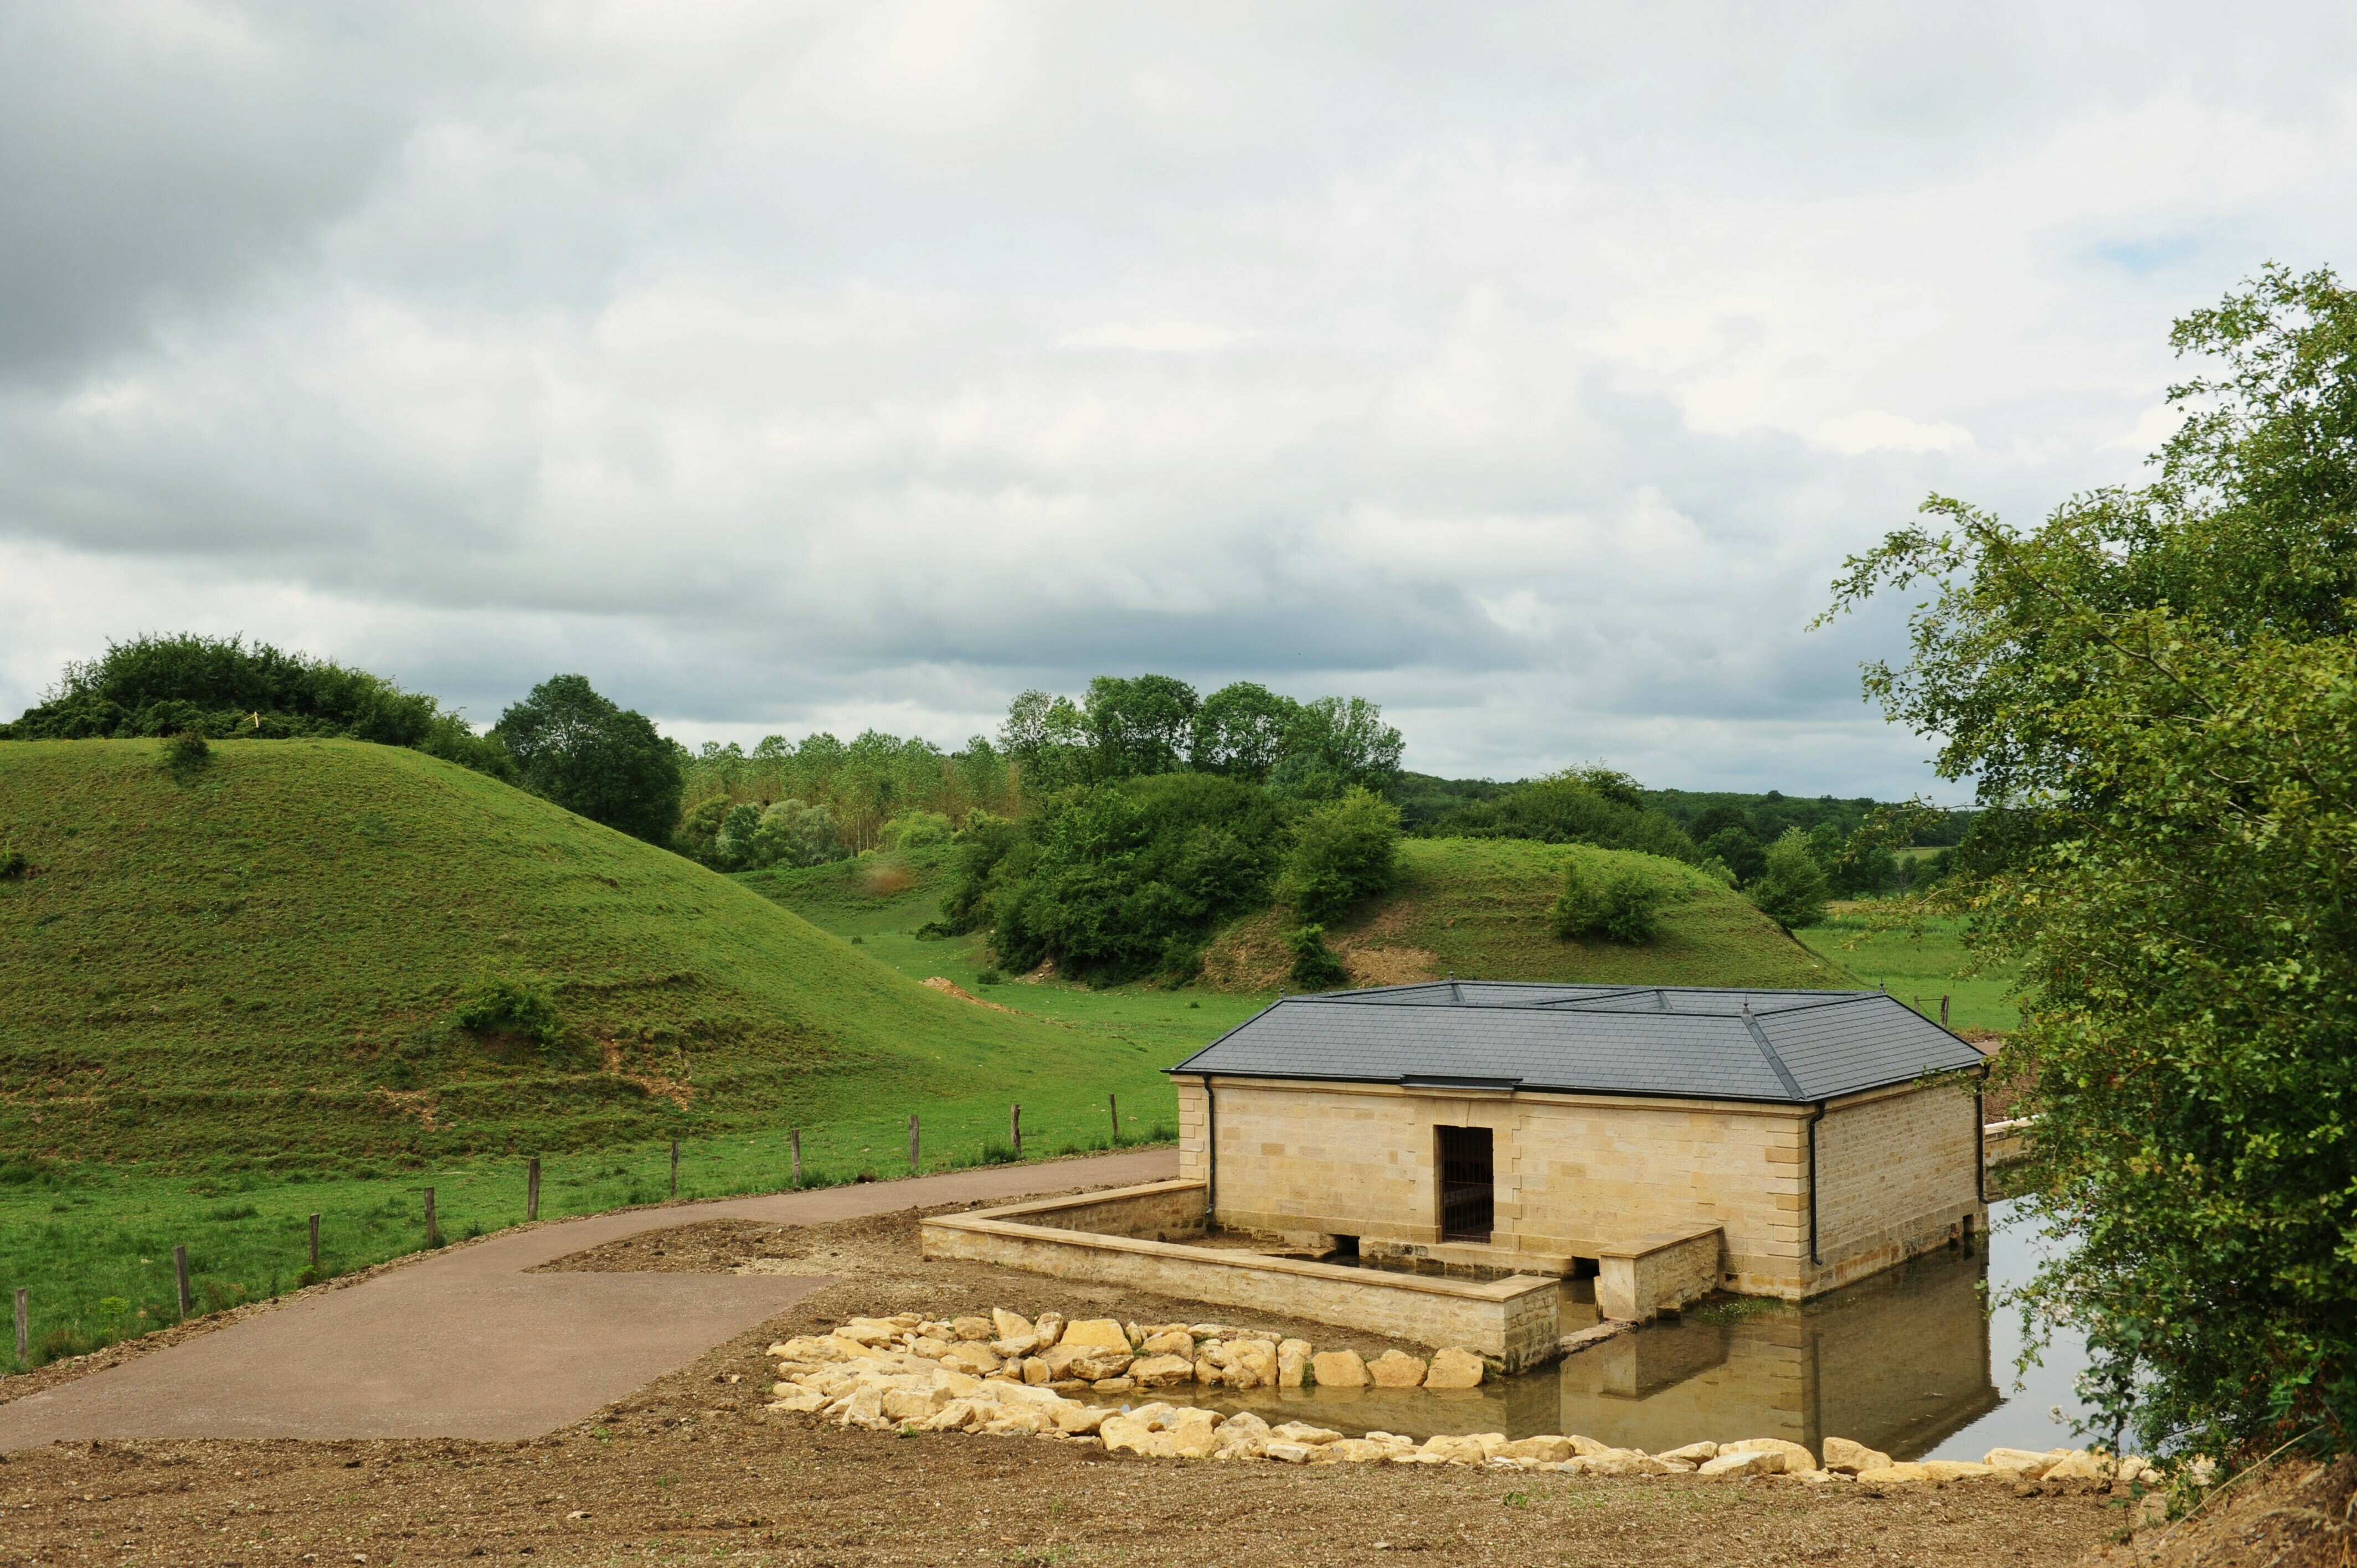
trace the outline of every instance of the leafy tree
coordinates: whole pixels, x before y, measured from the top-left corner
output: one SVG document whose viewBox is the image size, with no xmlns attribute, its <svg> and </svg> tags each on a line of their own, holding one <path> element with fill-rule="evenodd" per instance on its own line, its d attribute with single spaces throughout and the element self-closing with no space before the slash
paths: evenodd
<svg viewBox="0 0 2357 1568">
<path fill-rule="evenodd" d="M 2060 1246 L 2018 1297 L 2031 1327 L 2068 1321 L 2084 1332 L 2092 1368 L 2082 1382 L 2115 1442 L 2131 1429 L 2147 1452 L 2224 1451 L 2292 1442 L 2347 1450 L 2357 1421 L 2357 297 L 2327 271 L 2299 276 L 2270 265 L 2238 293 L 2175 324 L 2173 343 L 2222 367 L 2170 389 L 2187 417 L 2145 486 L 2074 496 L 2027 532 L 1945 497 L 1924 505 L 1939 523 L 1898 530 L 1835 584 L 1835 609 L 1928 579 L 1936 592 L 1912 617 L 1910 661 L 1867 669 L 1867 686 L 1894 718 L 1943 739 L 1942 774 L 1975 781 L 1986 811 L 1954 853 L 1931 907 L 1970 914 L 1977 941 L 2019 966 L 2023 1026 L 2003 1056 L 2034 1123 L 2040 1184 L 2030 1201 Z"/>
<path fill-rule="evenodd" d="M 762 811 L 750 837 L 751 862 L 758 866 L 779 865 L 804 867 L 851 858 L 853 852 L 843 842 L 836 822 L 824 808 L 795 800 L 780 800 Z"/>
<path fill-rule="evenodd" d="M 1080 708 L 1068 698 L 1033 689 L 1016 696 L 1000 733 L 1000 746 L 1022 771 L 1027 790 L 1042 793 L 1089 780 L 1092 776 L 1087 722 Z"/>
<path fill-rule="evenodd" d="M 111 643 L 99 660 L 70 663 L 43 702 L 0 729 L 0 738 L 63 739 L 189 735 L 211 739 L 348 738 L 419 749 L 496 777 L 513 779 L 515 769 L 502 746 L 475 735 L 457 714 L 444 710 L 434 697 L 404 691 L 377 675 L 263 643 L 184 633 Z"/>
<path fill-rule="evenodd" d="M 946 814 L 912 809 L 885 822 L 879 836 L 882 846 L 893 849 L 908 849 L 948 843 L 952 835 L 952 824 Z"/>
<path fill-rule="evenodd" d="M 1090 741 L 1093 777 L 1107 780 L 1178 771 L 1188 756 L 1199 700 L 1193 687 L 1175 678 L 1149 673 L 1132 678 L 1100 676 L 1091 681 L 1082 711 Z"/>
<path fill-rule="evenodd" d="M 517 759 L 525 787 L 572 811 L 651 843 L 668 842 L 677 823 L 683 785 L 679 748 L 658 735 L 650 720 L 597 694 L 584 676 L 561 673 L 538 685 L 523 702 L 509 707 L 493 731 Z"/>
<path fill-rule="evenodd" d="M 1353 787 L 1384 794 L 1399 779 L 1404 742 L 1399 731 L 1382 723 L 1382 708 L 1362 698 L 1329 696 L 1297 705 L 1286 731 L 1282 756 L 1269 771 L 1268 785 L 1279 793 L 1299 800 L 1330 800 Z"/>
<path fill-rule="evenodd" d="M 1739 830 L 1756 842 L 1757 837 L 1744 811 L 1734 804 L 1722 802 L 1707 807 L 1685 825 L 1688 835 L 1698 844 L 1707 844 L 1715 836 L 1730 829 Z"/>
<path fill-rule="evenodd" d="M 1726 865 L 1739 884 L 1749 884 L 1757 881 L 1767 870 L 1766 852 L 1748 828 L 1739 823 L 1724 828 L 1699 845 L 1699 852 L 1704 857 L 1716 859 Z"/>
<path fill-rule="evenodd" d="M 1652 940 L 1658 929 L 1658 911 L 1665 897 L 1665 889 L 1633 867 L 1620 866 L 1598 877 L 1575 859 L 1566 863 L 1562 890 L 1550 913 L 1555 934 L 1568 940 L 1597 938 L 1638 946 Z"/>
<path fill-rule="evenodd" d="M 1296 825 L 1294 844 L 1286 859 L 1278 896 L 1307 920 L 1318 923 L 1337 918 L 1361 900 L 1388 888 L 1395 878 L 1400 833 L 1398 809 L 1364 789 L 1352 788 L 1340 799 L 1306 813 Z"/>
<path fill-rule="evenodd" d="M 1285 753 L 1287 741 L 1300 719 L 1300 703 L 1254 682 L 1236 682 L 1205 697 L 1193 718 L 1189 761 L 1194 769 L 1255 781 L 1263 780 Z"/>
<path fill-rule="evenodd" d="M 719 799 L 726 807 L 715 833 L 713 847 L 714 863 L 724 871 L 743 869 L 755 864 L 755 843 L 765 808 L 749 802 L 728 804 L 724 797 Z"/>
<path fill-rule="evenodd" d="M 1184 773 L 1145 777 L 1052 795 L 1034 815 L 1013 824 L 987 824 L 963 836 L 957 878 L 943 901 L 943 926 L 951 929 L 990 929 L 994 954 L 1002 968 L 1025 972 L 1051 958 L 1063 973 L 1114 982 L 1157 972 L 1182 974 L 1215 920 L 1267 904 L 1283 832 L 1275 806 L 1263 790 L 1215 776 Z"/>
<path fill-rule="evenodd" d="M 1764 852 L 1764 868 L 1749 893 L 1762 911 L 1788 931 L 1818 923 L 1824 919 L 1829 889 L 1826 874 L 1813 853 L 1808 836 L 1798 829 L 1790 830 Z"/>
<path fill-rule="evenodd" d="M 1492 800 L 1477 802 L 1435 826 L 1433 831 L 1456 836 L 1523 838 L 1555 843 L 1583 843 L 1607 848 L 1628 849 L 1697 864 L 1704 855 L 1667 814 L 1642 803 L 1641 792 L 1623 776 L 1606 768 L 1567 770 L 1522 786 Z"/>
</svg>

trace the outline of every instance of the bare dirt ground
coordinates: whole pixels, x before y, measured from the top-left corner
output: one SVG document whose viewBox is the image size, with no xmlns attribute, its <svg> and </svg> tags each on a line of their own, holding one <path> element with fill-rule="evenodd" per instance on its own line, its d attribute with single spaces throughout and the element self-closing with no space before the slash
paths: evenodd
<svg viewBox="0 0 2357 1568">
<path fill-rule="evenodd" d="M 552 1268 L 705 1270 L 746 1268 L 830 1275 L 841 1282 L 584 1423 L 533 1441 L 165 1442 L 74 1444 L 12 1455 L 0 1466 L 0 1563 L 408 1564 L 484 1559 L 564 1564 L 690 1561 L 844 1567 L 887 1563 L 1354 1564 L 1392 1559 L 1489 1564 L 2064 1564 L 2116 1532 L 2121 1513 L 2106 1497 L 2018 1496 L 2005 1487 L 1964 1486 L 1880 1498 L 1784 1481 L 1616 1480 L 1417 1466 L 1292 1466 L 1140 1459 L 1035 1439 L 866 1433 L 765 1412 L 767 1344 L 860 1313 L 967 1311 L 981 1306 L 1166 1321 L 1236 1314 L 1149 1295 L 917 1257 L 916 1211 L 805 1228 L 718 1220 L 630 1239 L 551 1263 Z M 1331 1326 L 1299 1325 L 1321 1344 L 1340 1342 Z"/>
</svg>

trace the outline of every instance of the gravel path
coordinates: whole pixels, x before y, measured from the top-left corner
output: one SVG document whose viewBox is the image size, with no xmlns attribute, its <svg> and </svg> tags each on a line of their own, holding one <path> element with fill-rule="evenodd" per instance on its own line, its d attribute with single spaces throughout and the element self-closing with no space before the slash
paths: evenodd
<svg viewBox="0 0 2357 1568">
<path fill-rule="evenodd" d="M 575 1421 L 675 1369 L 830 1283 L 827 1278 L 660 1273 L 528 1273 L 554 1259 L 643 1231 L 721 1218 L 807 1226 L 935 1204 L 1006 1199 L 1046 1190 L 1168 1179 L 1178 1174 L 1176 1151 L 1165 1148 L 1038 1165 L 992 1167 L 919 1178 L 620 1212 L 523 1229 L 440 1252 L 346 1289 L 324 1291 L 183 1342 L 0 1405 L 0 1452 L 86 1438 L 527 1438 Z"/>
</svg>

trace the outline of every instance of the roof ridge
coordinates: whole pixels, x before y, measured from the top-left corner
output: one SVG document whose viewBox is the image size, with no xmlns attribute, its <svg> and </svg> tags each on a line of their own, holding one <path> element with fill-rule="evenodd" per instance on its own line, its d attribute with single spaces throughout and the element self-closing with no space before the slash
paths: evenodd
<svg viewBox="0 0 2357 1568">
<path fill-rule="evenodd" d="M 1748 1009 L 1740 1015 L 1747 1029 L 1780 1081 L 1796 1101 L 1804 1101 L 1808 1098 L 1762 1029 L 1757 1018 Z"/>
</svg>

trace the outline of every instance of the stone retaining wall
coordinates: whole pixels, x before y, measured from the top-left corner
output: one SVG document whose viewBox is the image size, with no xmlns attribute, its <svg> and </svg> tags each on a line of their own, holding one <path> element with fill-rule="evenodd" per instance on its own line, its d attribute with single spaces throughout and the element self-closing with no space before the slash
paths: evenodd
<svg viewBox="0 0 2357 1568">
<path fill-rule="evenodd" d="M 1560 1336 L 1557 1281 L 1523 1275 L 1483 1283 L 1394 1273 L 1145 1240 L 1158 1228 L 1152 1219 L 1190 1203 L 1200 1224 L 1205 1197 L 1202 1184 L 1182 1180 L 928 1219 L 921 1225 L 923 1255 L 994 1262 L 1054 1277 L 1119 1283 L 1183 1299 L 1243 1306 L 1428 1345 L 1467 1347 L 1499 1370 L 1518 1371 L 1555 1357 Z M 1068 1229 L 1082 1213 L 1108 1231 Z"/>
<path fill-rule="evenodd" d="M 1600 1249 L 1595 1296 L 1599 1316 L 1609 1322 L 1641 1322 L 1712 1294 L 1718 1278 L 1724 1235 L 1716 1225 L 1660 1232 Z"/>
</svg>

